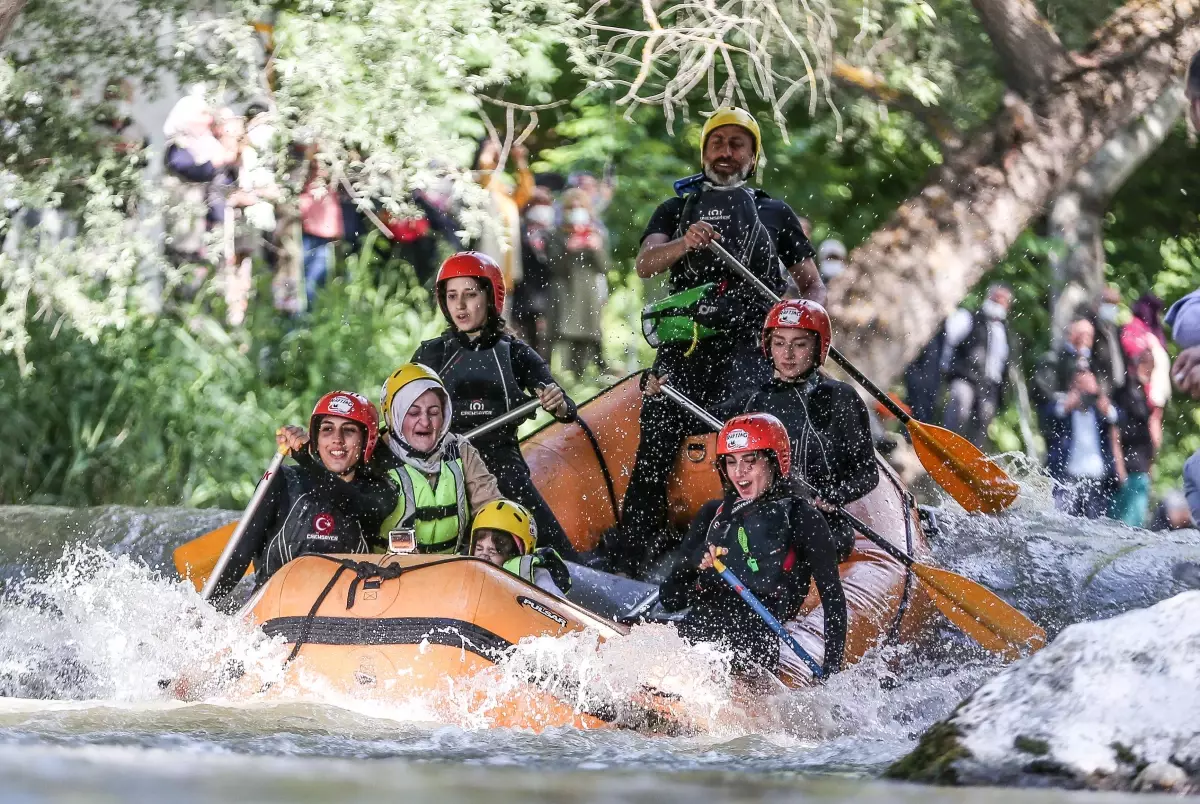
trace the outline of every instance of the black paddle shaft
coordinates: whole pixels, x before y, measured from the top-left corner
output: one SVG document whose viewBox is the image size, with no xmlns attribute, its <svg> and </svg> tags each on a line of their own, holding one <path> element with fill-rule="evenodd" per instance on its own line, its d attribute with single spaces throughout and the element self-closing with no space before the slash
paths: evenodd
<svg viewBox="0 0 1200 804">
<path fill-rule="evenodd" d="M 908 424 L 912 419 L 908 414 L 860 371 L 843 355 L 835 348 L 831 347 L 829 353 L 834 361 L 903 423 Z M 709 247 L 735 273 L 758 290 L 758 292 L 773 303 L 778 303 L 782 298 L 716 241 L 711 241 Z"/>
</svg>

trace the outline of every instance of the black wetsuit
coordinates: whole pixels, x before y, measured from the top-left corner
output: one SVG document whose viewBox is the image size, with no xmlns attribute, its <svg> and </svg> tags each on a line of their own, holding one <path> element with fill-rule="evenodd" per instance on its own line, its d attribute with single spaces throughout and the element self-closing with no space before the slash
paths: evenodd
<svg viewBox="0 0 1200 804">
<path fill-rule="evenodd" d="M 734 651 L 736 668 L 743 672 L 754 665 L 773 672 L 779 664 L 779 638 L 713 569 L 697 569 L 710 544 L 729 549 L 722 561 L 782 624 L 796 616 L 811 584 L 815 580 L 824 610 L 825 645 L 824 668 L 826 675 L 842 669 L 847 627 L 847 608 L 838 570 L 838 562 L 828 525 L 816 509 L 801 499 L 769 491 L 765 496 L 746 503 L 733 495 L 704 504 L 694 520 L 686 539 L 681 562 L 661 589 L 660 601 L 667 611 L 691 608 L 679 625 L 679 634 L 692 641 L 716 641 Z"/>
<path fill-rule="evenodd" d="M 741 389 L 756 387 L 770 378 L 771 370 L 759 346 L 762 324 L 772 304 L 721 262 L 710 250 L 690 252 L 669 268 L 668 285 L 673 294 L 711 282 L 718 283 L 697 322 L 718 332 L 696 343 L 666 343 L 658 349 L 652 371 L 657 375 L 669 374 L 671 383 L 689 398 L 710 410 Z M 656 209 L 641 238 L 656 234 L 681 238 L 691 224 L 704 219 L 721 233 L 723 245 L 778 295 L 785 289 L 782 267 L 798 264 L 815 255 L 795 213 L 786 204 L 762 192 L 744 187 L 725 190 L 706 189 L 683 198 L 671 198 Z M 704 425 L 663 395 L 645 399 L 640 412 L 640 437 L 633 472 L 623 501 L 621 526 L 605 538 L 611 569 L 639 575 L 656 556 L 671 546 L 665 537 L 668 477 L 684 436 L 707 431 Z"/>
<path fill-rule="evenodd" d="M 450 431 L 461 435 L 525 402 L 541 386 L 556 383 L 545 360 L 524 342 L 508 334 L 483 334 L 473 341 L 461 333 L 447 332 L 438 338 L 422 343 L 411 359 L 438 372 L 451 399 L 453 412 Z M 500 491 L 504 496 L 529 508 L 537 524 L 539 545 L 555 548 L 565 559 L 575 560 L 577 553 L 549 507 L 533 483 L 529 468 L 520 451 L 517 435 L 518 422 L 471 440 L 489 469 L 496 477 Z M 561 421 L 572 421 L 576 415 L 576 405 L 567 397 L 567 412 Z"/>
<path fill-rule="evenodd" d="M 724 419 L 750 412 L 764 412 L 774 415 L 784 423 L 792 444 L 792 471 L 813 486 L 821 499 L 839 507 L 865 496 L 878 485 L 879 477 L 866 405 L 850 385 L 830 378 L 817 371 L 797 382 L 791 383 L 775 378 L 758 389 L 745 392 L 721 406 L 718 415 Z M 853 531 L 844 513 L 826 513 L 842 561 L 848 558 L 854 542 Z"/>
<path fill-rule="evenodd" d="M 307 553 L 344 553 L 367 552 L 378 536 L 383 520 L 397 505 L 397 491 L 390 481 L 362 468 L 357 471 L 349 483 L 330 472 L 307 451 L 294 455 L 297 465 L 284 467 L 267 481 L 270 485 L 261 504 L 253 516 L 215 591 L 215 600 L 230 591 L 241 578 L 253 559 L 256 571 L 256 588 L 289 561 Z"/>
</svg>

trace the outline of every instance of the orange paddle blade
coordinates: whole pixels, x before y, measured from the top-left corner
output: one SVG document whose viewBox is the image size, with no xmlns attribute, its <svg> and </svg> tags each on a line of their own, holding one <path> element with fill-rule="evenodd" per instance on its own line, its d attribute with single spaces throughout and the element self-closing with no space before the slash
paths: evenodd
<svg viewBox="0 0 1200 804">
<path fill-rule="evenodd" d="M 1046 644 L 1046 632 L 998 596 L 973 581 L 951 572 L 915 562 L 912 569 L 923 582 L 937 608 L 955 625 L 986 649 L 1012 659 L 1035 652 Z"/>
<path fill-rule="evenodd" d="M 907 425 L 914 449 L 920 461 L 933 479 L 943 488 L 967 511 L 993 514 L 1006 510 L 1019 496 L 1019 486 L 1009 478 L 1002 468 L 963 437 L 949 430 L 910 419 Z"/>
<path fill-rule="evenodd" d="M 190 579 L 198 592 L 202 590 L 213 570 L 225 546 L 239 522 L 235 520 L 202 536 L 184 543 L 173 551 L 173 560 L 180 577 Z M 247 572 L 254 570 L 252 565 Z"/>
</svg>

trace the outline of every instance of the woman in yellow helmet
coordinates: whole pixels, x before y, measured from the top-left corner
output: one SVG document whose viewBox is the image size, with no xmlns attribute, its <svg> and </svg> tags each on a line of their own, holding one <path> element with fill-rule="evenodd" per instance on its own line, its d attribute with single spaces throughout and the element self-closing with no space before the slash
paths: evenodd
<svg viewBox="0 0 1200 804">
<path fill-rule="evenodd" d="M 398 504 L 382 525 L 381 534 L 386 540 L 390 531 L 412 529 L 419 552 L 448 553 L 466 550 L 472 512 L 501 497 L 496 480 L 474 448 L 462 438 L 450 432 L 451 401 L 437 373 L 418 363 L 408 363 L 397 369 L 384 383 L 381 394 L 381 407 L 388 429 L 382 440 L 387 449 L 377 451 L 379 469 L 387 474 L 400 490 Z"/>
<path fill-rule="evenodd" d="M 506 500 L 498 500 L 481 507 L 475 516 L 471 530 L 471 554 L 502 568 L 550 593 L 564 598 L 571 585 L 569 570 L 561 557 L 551 548 L 537 548 L 537 524 L 529 510 L 517 503 Z"/>
</svg>

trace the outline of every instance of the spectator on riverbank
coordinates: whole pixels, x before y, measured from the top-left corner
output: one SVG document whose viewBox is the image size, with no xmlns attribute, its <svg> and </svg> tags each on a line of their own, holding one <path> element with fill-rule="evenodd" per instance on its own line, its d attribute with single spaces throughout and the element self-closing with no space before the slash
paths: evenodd
<svg viewBox="0 0 1200 804">
<path fill-rule="evenodd" d="M 204 98 L 197 95 L 189 95 L 179 99 L 168 115 L 163 128 L 166 139 L 164 188 L 167 198 L 165 215 L 167 256 L 175 265 L 192 264 L 196 270 L 189 289 L 193 294 L 207 277 L 209 257 L 206 236 L 210 228 L 223 222 L 223 208 L 213 208 L 210 188 L 216 176 L 235 160 L 237 154 L 227 149 L 214 133 L 214 114 Z"/>
<path fill-rule="evenodd" d="M 1048 449 L 1047 468 L 1055 483 L 1053 492 L 1057 508 L 1070 515 L 1097 518 L 1106 514 L 1118 484 L 1117 472 L 1113 452 L 1114 432 L 1118 419 L 1117 411 L 1091 371 L 1090 359 L 1094 338 L 1094 330 L 1089 320 L 1081 318 L 1073 322 L 1068 329 L 1066 341 L 1059 352 L 1051 352 L 1041 361 L 1035 382 L 1039 397 L 1038 412 Z"/>
<path fill-rule="evenodd" d="M 609 264 L 606 241 L 593 212 L 589 195 L 576 187 L 564 193 L 562 200 L 563 217 L 546 250 L 554 281 L 556 305 L 555 338 L 565 349 L 563 367 L 580 377 L 588 367 L 601 363 L 602 312 L 608 298 L 607 272 Z"/>
<path fill-rule="evenodd" d="M 1114 444 L 1115 461 L 1120 487 L 1109 510 L 1109 516 L 1135 527 L 1145 527 L 1149 509 L 1151 473 L 1157 449 L 1151 430 L 1151 417 L 1154 410 L 1147 396 L 1155 358 L 1148 349 L 1130 361 L 1126 383 L 1116 391 L 1114 400 L 1118 413 L 1118 436 Z"/>
</svg>

